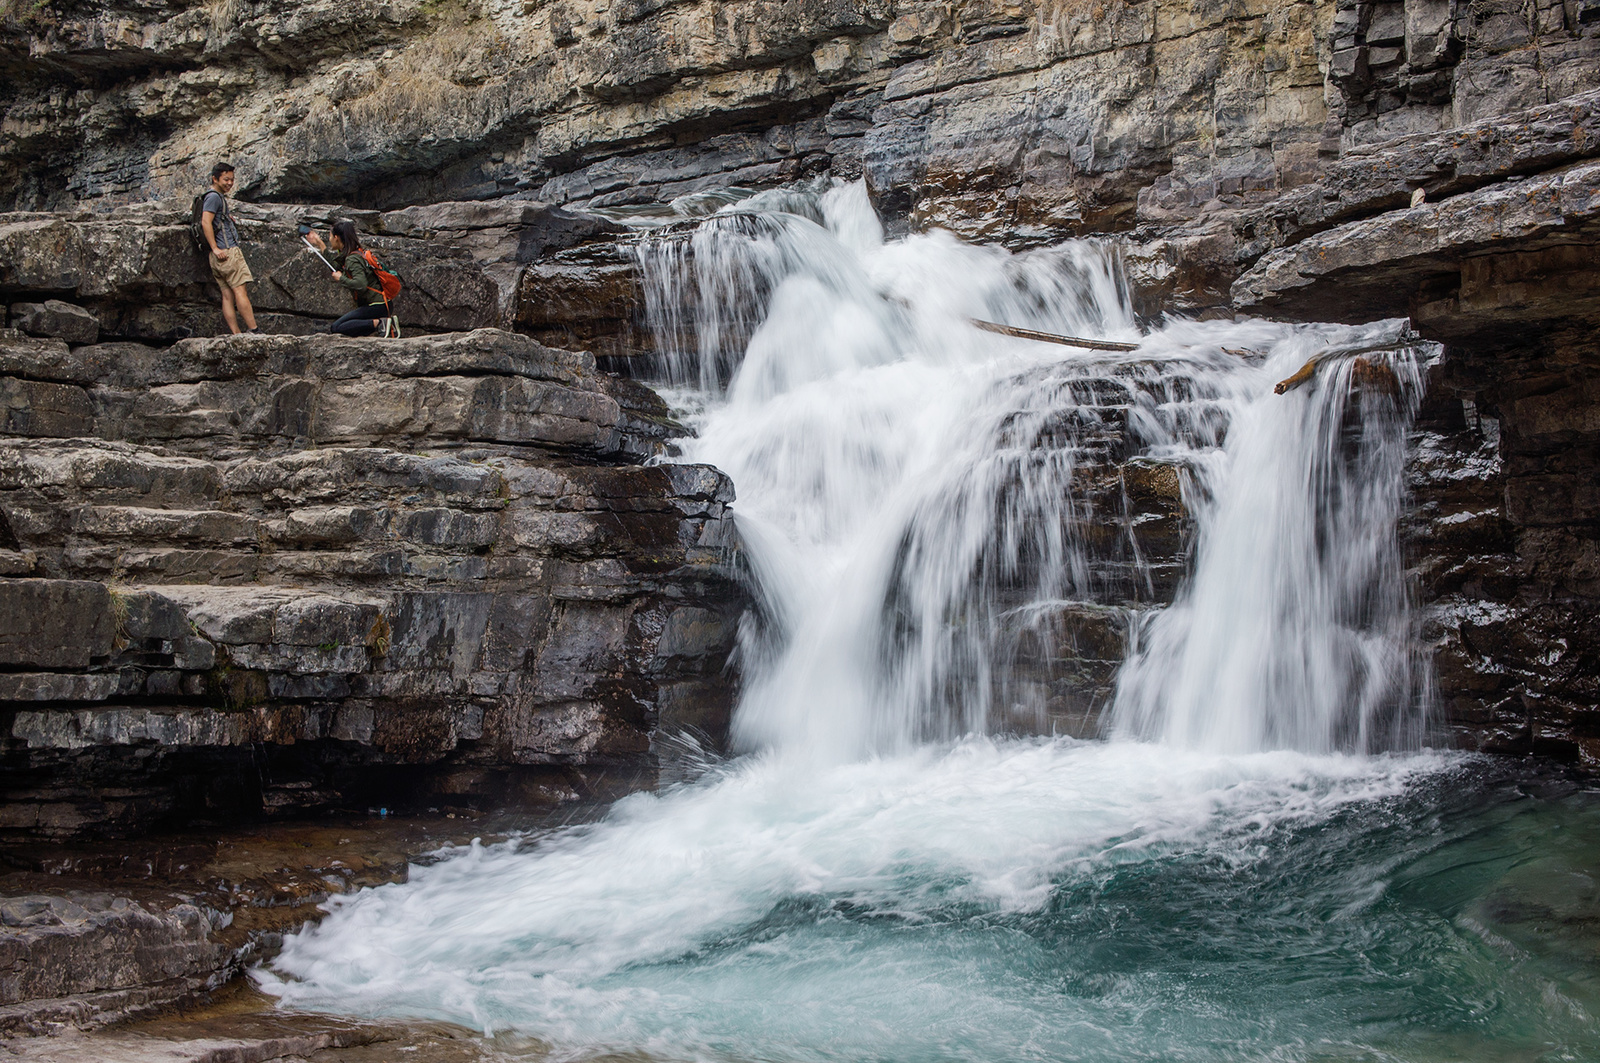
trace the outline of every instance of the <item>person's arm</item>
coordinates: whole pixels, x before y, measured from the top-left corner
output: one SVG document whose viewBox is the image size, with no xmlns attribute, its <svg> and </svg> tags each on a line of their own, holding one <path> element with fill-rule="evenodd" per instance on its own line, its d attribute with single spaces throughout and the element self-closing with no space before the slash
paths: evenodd
<svg viewBox="0 0 1600 1063">
<path fill-rule="evenodd" d="M 339 282 L 345 287 L 357 293 L 366 291 L 370 285 L 369 274 L 365 262 L 359 253 L 353 251 L 347 253 L 343 263 L 343 273 L 338 276 Z"/>
<path fill-rule="evenodd" d="M 303 239 L 314 251 L 318 253 L 318 257 L 323 259 L 324 264 L 328 264 L 326 258 L 320 253 L 328 250 L 328 246 L 321 236 L 313 230 L 303 235 Z M 330 274 L 330 279 L 336 282 L 342 282 L 342 275 L 336 267 Z"/>
<path fill-rule="evenodd" d="M 219 261 L 225 261 L 228 256 L 227 249 L 218 249 L 215 233 L 215 213 L 208 210 L 202 213 L 201 222 L 202 231 L 213 255 L 217 257 Z"/>
</svg>

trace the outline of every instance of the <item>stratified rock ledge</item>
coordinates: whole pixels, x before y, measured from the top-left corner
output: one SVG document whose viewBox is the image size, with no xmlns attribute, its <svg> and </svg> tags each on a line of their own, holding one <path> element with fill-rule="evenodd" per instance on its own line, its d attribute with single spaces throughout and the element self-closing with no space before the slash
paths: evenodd
<svg viewBox="0 0 1600 1063">
<path fill-rule="evenodd" d="M 127 832 L 204 817 L 260 816 L 322 808 L 494 802 L 548 804 L 652 782 L 657 731 L 692 727 L 715 738 L 725 729 L 734 681 L 725 668 L 743 606 L 727 478 L 708 466 L 649 464 L 674 429 L 663 403 L 644 386 L 596 373 L 591 356 L 548 348 L 524 336 L 490 330 L 399 340 L 277 336 L 186 340 L 164 349 L 16 338 L 0 340 L 0 573 L 0 733 L 4 734 L 0 835 L 57 837 L 83 832 Z"/>
</svg>

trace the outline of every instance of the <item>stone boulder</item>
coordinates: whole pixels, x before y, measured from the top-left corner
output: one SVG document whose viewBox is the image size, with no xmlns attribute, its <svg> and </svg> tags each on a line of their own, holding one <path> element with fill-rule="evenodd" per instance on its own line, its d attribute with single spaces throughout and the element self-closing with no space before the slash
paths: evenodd
<svg viewBox="0 0 1600 1063">
<path fill-rule="evenodd" d="M 64 894 L 24 894 L 0 898 L 0 1031 L 40 1033 L 63 1024 L 92 1025 L 105 1019 L 150 1010 L 220 985 L 232 974 L 229 961 L 235 951 L 213 937 L 229 920 L 215 909 L 182 902 L 148 907 L 125 896 L 72 892 Z"/>
<path fill-rule="evenodd" d="M 39 303 L 17 303 L 12 305 L 10 313 L 13 326 L 31 335 L 57 338 L 73 344 L 93 344 L 99 337 L 99 323 L 93 314 L 75 305 L 52 299 Z"/>
</svg>

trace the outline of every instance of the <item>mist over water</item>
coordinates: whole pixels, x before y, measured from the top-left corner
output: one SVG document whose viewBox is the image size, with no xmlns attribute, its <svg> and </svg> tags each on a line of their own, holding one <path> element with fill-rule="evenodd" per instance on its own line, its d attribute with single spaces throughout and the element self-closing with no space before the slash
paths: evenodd
<svg viewBox="0 0 1600 1063">
<path fill-rule="evenodd" d="M 1526 944 L 1507 961 L 1503 896 L 1531 857 L 1581 866 L 1598 831 L 1571 788 L 1535 799 L 1461 757 L 1423 752 L 1427 675 L 1417 664 L 1396 521 L 1403 505 L 1405 438 L 1427 354 L 1391 323 L 1360 327 L 1178 322 L 1142 336 L 1132 316 L 1114 248 L 1085 243 L 1016 256 L 933 233 L 887 242 L 860 185 L 743 200 L 693 226 L 665 229 L 639 246 L 661 375 L 697 430 L 683 454 L 729 473 L 759 604 L 741 645 L 744 691 L 733 726 L 738 758 L 710 764 L 697 782 L 620 801 L 600 823 L 453 854 L 397 885 L 334 900 L 328 920 L 291 938 L 263 984 L 291 1005 L 362 1014 L 439 1018 L 538 1038 L 557 1059 L 626 1051 L 675 1060 L 1444 1059 L 1488 1037 L 1512 1058 L 1580 1058 L 1597 1044 L 1590 991 L 1568 954 Z M 1100 743 L 1050 735 L 1057 707 L 1014 663 L 1070 608 L 1121 616 L 1131 641 Z M 1176 470 L 1195 532 L 1190 570 L 1164 610 L 1155 565 L 1142 552 L 1118 468 L 1130 459 Z M 974 328 L 972 319 L 1140 345 L 1115 354 L 1007 338 Z M 1325 358 L 1314 382 L 1280 397 L 1271 387 L 1313 357 Z M 1550 847 L 1551 821 L 1579 824 Z"/>
</svg>

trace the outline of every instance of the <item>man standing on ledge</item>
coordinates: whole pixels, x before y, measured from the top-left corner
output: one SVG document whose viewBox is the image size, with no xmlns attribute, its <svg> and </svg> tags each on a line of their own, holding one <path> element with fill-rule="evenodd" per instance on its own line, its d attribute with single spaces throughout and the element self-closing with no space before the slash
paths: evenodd
<svg viewBox="0 0 1600 1063">
<path fill-rule="evenodd" d="M 260 333 L 245 286 L 254 279 L 239 243 L 238 233 L 228 209 L 226 197 L 235 185 L 235 169 L 230 163 L 219 162 L 212 169 L 211 180 L 212 191 L 205 194 L 202 206 L 201 233 L 212 251 L 208 258 L 211 271 L 220 288 L 222 313 L 231 333 L 241 333 L 240 317 L 249 333 Z"/>
</svg>

